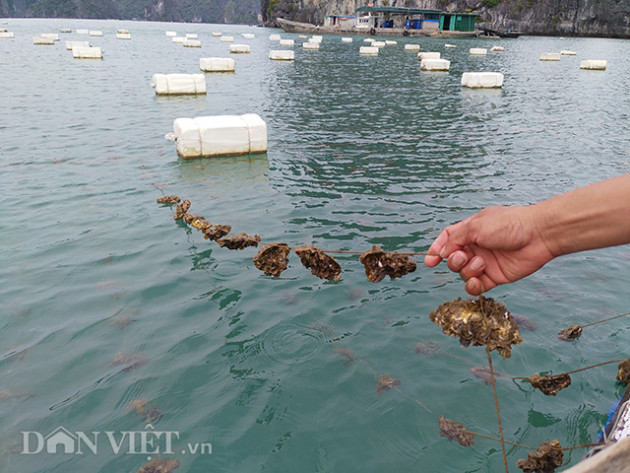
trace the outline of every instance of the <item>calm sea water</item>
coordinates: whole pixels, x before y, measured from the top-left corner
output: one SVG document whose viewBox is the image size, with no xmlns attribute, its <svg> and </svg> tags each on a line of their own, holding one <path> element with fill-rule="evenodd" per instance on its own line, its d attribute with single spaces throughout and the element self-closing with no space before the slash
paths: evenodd
<svg viewBox="0 0 630 473">
<path fill-rule="evenodd" d="M 192 212 L 244 232 L 297 246 L 308 242 L 325 249 L 365 251 L 375 243 L 390 251 L 425 251 L 443 227 L 491 204 L 526 204 L 630 170 L 630 42 L 622 40 L 531 37 L 500 41 L 506 52 L 470 57 L 469 47 L 492 47 L 494 40 L 471 39 L 447 40 L 458 47 L 445 50 L 443 39 L 401 39 L 375 57 L 359 57 L 360 37 L 345 45 L 338 36 L 325 36 L 319 51 L 302 50 L 297 34 L 294 63 L 269 61 L 271 30 L 239 26 L 72 20 L 11 20 L 0 26 L 14 32 L 16 39 L 0 39 L 0 276 L 0 470 L 10 472 L 134 472 L 151 457 L 178 458 L 181 472 L 294 472 L 387 471 L 494 472 L 504 470 L 499 443 L 481 438 L 469 449 L 440 437 L 436 418 L 411 398 L 479 433 L 499 435 L 491 387 L 473 376 L 470 368 L 487 364 L 484 348 L 464 348 L 428 320 L 428 313 L 444 301 L 466 296 L 462 282 L 443 265 L 429 270 L 419 262 L 418 271 L 399 280 L 368 283 L 357 256 L 340 256 L 343 280 L 336 283 L 315 279 L 295 258 L 279 280 L 264 276 L 251 263 L 256 250 L 228 251 L 202 239 L 200 233 L 172 220 L 173 209 L 155 203 L 162 192 L 191 199 Z M 532 446 L 557 438 L 564 447 L 591 442 L 623 387 L 615 382 L 616 364 L 573 375 L 573 385 L 550 398 L 511 378 L 543 371 L 560 372 L 628 355 L 628 319 L 587 328 L 579 341 L 564 344 L 555 338 L 559 329 L 630 311 L 630 248 L 621 247 L 560 258 L 526 280 L 493 290 L 489 295 L 538 324 L 506 361 L 494 354 L 505 439 Z M 269 125 L 269 151 L 265 155 L 183 161 L 164 137 L 176 117 L 257 112 Z M 235 56 L 236 74 L 207 74 L 207 97 L 156 97 L 149 84 L 153 73 L 197 73 L 199 57 L 229 56 L 228 45 L 210 35 L 217 30 L 251 46 L 252 54 Z M 129 438 L 151 430 L 129 404 L 136 399 L 145 399 L 163 415 L 152 418 L 154 431 L 171 432 L 173 454 L 164 453 L 166 433 L 155 442 L 161 454 L 130 449 Z M 97 454 L 82 446 L 83 454 L 48 453 L 39 441 L 61 427 L 96 442 Z M 421 73 L 415 54 L 403 50 L 405 42 L 418 42 L 424 51 L 439 51 L 453 63 L 450 73 Z M 503 90 L 465 90 L 458 85 L 463 71 L 500 71 L 506 75 Z M 86 39 L 105 50 L 104 61 L 74 60 L 62 41 Z M 203 48 L 185 48 L 166 37 L 165 30 L 198 34 Z M 32 35 L 72 28 L 55 46 L 33 46 Z M 401 379 L 400 390 L 376 394 L 375 373 Z M 579 70 L 582 59 L 607 59 L 606 72 Z M 417 343 L 437 342 L 439 350 L 431 356 L 413 353 Z M 512 472 L 527 450 L 510 446 L 507 459 Z M 540 53 L 575 50 L 557 62 L 540 62 Z M 358 359 L 346 365 L 336 348 L 352 349 Z M 76 28 L 103 30 L 103 38 L 77 35 Z M 118 27 L 130 29 L 131 41 L 115 40 Z M 567 465 L 578 462 L 584 449 L 566 453 Z M 187 448 L 211 442 L 212 453 Z M 19 454 L 27 437 L 34 455 Z M 115 454 L 106 433 L 122 448 Z M 244 32 L 255 33 L 253 41 L 239 37 Z"/>
</svg>

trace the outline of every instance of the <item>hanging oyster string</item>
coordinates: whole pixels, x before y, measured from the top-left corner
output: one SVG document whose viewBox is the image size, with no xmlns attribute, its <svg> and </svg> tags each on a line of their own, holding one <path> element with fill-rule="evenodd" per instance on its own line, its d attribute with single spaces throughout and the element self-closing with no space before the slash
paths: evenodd
<svg viewBox="0 0 630 473">
<path fill-rule="evenodd" d="M 571 341 L 579 338 L 582 334 L 584 328 L 596 325 L 605 322 L 613 320 L 630 315 L 630 312 L 621 314 L 610 317 L 597 321 L 582 325 L 577 324 L 573 325 L 566 329 L 559 332 L 557 336 L 559 340 L 567 341 Z"/>
<path fill-rule="evenodd" d="M 173 216 L 174 220 L 182 220 L 203 233 L 205 239 L 216 241 L 219 246 L 232 250 L 240 250 L 250 247 L 262 246 L 253 260 L 255 267 L 270 276 L 277 278 L 288 268 L 288 257 L 292 249 L 296 253 L 304 267 L 311 270 L 312 274 L 322 279 L 337 281 L 341 279 L 342 268 L 339 263 L 327 253 L 361 254 L 360 261 L 364 266 L 367 279 L 372 282 L 381 282 L 387 275 L 391 279 L 395 279 L 415 271 L 417 267 L 415 262 L 409 257 L 419 255 L 437 255 L 429 252 L 418 252 L 402 253 L 385 251 L 375 244 L 368 252 L 336 250 L 324 250 L 311 246 L 291 247 L 287 243 L 277 242 L 263 244 L 259 235 L 250 235 L 243 233 L 236 235 L 228 236 L 232 229 L 230 225 L 214 225 L 204 217 L 189 212 L 192 204 L 189 200 L 181 200 L 177 195 L 166 195 L 156 199 L 158 203 L 177 206 Z"/>
</svg>

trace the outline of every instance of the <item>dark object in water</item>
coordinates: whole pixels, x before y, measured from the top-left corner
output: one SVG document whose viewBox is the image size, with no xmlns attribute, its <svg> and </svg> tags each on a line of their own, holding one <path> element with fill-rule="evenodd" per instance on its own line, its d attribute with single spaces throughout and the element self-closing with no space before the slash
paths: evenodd
<svg viewBox="0 0 630 473">
<path fill-rule="evenodd" d="M 260 235 L 253 235 L 251 236 L 243 233 L 229 237 L 216 240 L 219 246 L 227 248 L 231 250 L 241 250 L 245 248 L 250 246 L 257 247 L 260 240 Z"/>
<path fill-rule="evenodd" d="M 393 378 L 387 375 L 380 375 L 377 381 L 376 394 L 379 395 L 383 393 L 383 392 L 392 388 L 395 386 L 401 385 L 401 381 Z"/>
<path fill-rule="evenodd" d="M 534 388 L 538 389 L 546 395 L 550 395 L 554 396 L 561 390 L 567 387 L 571 384 L 571 379 L 569 374 L 564 373 L 557 375 L 546 375 L 542 377 L 538 374 L 534 374 L 527 379 Z"/>
<path fill-rule="evenodd" d="M 489 368 L 490 367 L 481 366 L 479 367 L 475 367 L 471 368 L 471 371 L 475 377 L 482 379 L 487 385 L 492 385 L 492 373 Z M 495 378 L 503 376 L 500 372 L 494 371 Z"/>
<path fill-rule="evenodd" d="M 626 384 L 630 383 L 630 358 L 621 362 L 618 366 L 618 373 L 616 377 L 617 380 Z"/>
<path fill-rule="evenodd" d="M 439 421 L 440 435 L 447 438 L 451 441 L 456 441 L 463 446 L 470 446 L 474 444 L 474 434 L 473 434 L 465 429 L 464 425 L 458 423 L 445 418 L 444 416 L 440 416 Z"/>
<path fill-rule="evenodd" d="M 231 232 L 231 225 L 223 225 L 219 224 L 207 228 L 203 230 L 204 235 L 204 239 L 208 239 L 212 241 L 215 241 L 220 239 Z"/>
<path fill-rule="evenodd" d="M 185 214 L 187 213 L 191 206 L 191 202 L 188 200 L 184 200 L 184 201 L 177 205 L 175 214 L 174 214 L 173 218 L 174 220 L 178 220 L 184 217 Z"/>
<path fill-rule="evenodd" d="M 336 348 L 332 350 L 333 352 L 334 353 L 342 355 L 346 360 L 343 365 L 348 365 L 353 362 L 356 358 L 355 354 L 353 350 L 349 348 Z"/>
<path fill-rule="evenodd" d="M 157 198 L 157 202 L 159 203 L 168 204 L 176 204 L 180 202 L 181 200 L 178 196 L 172 195 L 167 195 Z"/>
<path fill-rule="evenodd" d="M 148 463 L 139 468 L 137 473 L 171 473 L 180 466 L 179 461 L 180 460 L 167 458 L 161 459 L 155 458 Z"/>
<path fill-rule="evenodd" d="M 519 328 L 531 331 L 537 331 L 537 324 L 525 316 L 521 314 L 511 313 L 511 315 L 516 323 L 518 324 Z"/>
<path fill-rule="evenodd" d="M 371 250 L 361 255 L 360 261 L 365 267 L 365 272 L 368 280 L 372 282 L 379 282 L 389 275 L 391 279 L 398 278 L 416 270 L 416 264 L 406 255 L 402 255 L 395 252 L 386 252 L 376 245 L 374 245 Z"/>
<path fill-rule="evenodd" d="M 255 257 L 254 255 L 253 262 L 256 268 L 264 272 L 265 274 L 278 278 L 284 270 L 286 270 L 288 266 L 288 255 L 291 249 L 286 243 L 270 243 L 261 248 Z"/>
<path fill-rule="evenodd" d="M 414 353 L 428 355 L 433 356 L 441 349 L 438 343 L 434 341 L 431 341 L 426 343 L 417 343 L 414 350 Z"/>
<path fill-rule="evenodd" d="M 564 341 L 571 341 L 576 339 L 580 337 L 584 328 L 580 325 L 575 324 L 568 328 L 558 333 L 557 338 Z"/>
<path fill-rule="evenodd" d="M 306 268 L 311 268 L 311 273 L 320 278 L 339 282 L 342 269 L 341 267 L 334 258 L 328 255 L 320 249 L 313 246 L 307 246 L 306 245 L 294 249 L 295 253 L 299 256 L 302 263 Z"/>
<path fill-rule="evenodd" d="M 516 465 L 526 473 L 553 473 L 557 467 L 562 466 L 563 453 L 560 443 L 556 440 L 549 442 L 543 442 L 537 449 L 535 453 L 529 452 L 527 454 L 527 459 L 519 459 Z"/>
<path fill-rule="evenodd" d="M 144 418 L 145 421 L 149 423 L 154 423 L 161 419 L 163 415 L 161 411 L 156 407 L 149 404 L 149 400 L 145 398 L 130 400 L 129 406 L 135 410 L 136 414 Z"/>
<path fill-rule="evenodd" d="M 188 224 L 199 230 L 203 232 L 212 226 L 211 222 L 207 221 L 204 217 L 191 214 L 186 214 L 184 217 L 184 221 Z"/>
<path fill-rule="evenodd" d="M 446 302 L 433 311 L 429 315 L 430 320 L 440 326 L 445 334 L 460 338 L 460 343 L 466 347 L 472 344 L 476 346 L 487 346 L 489 350 L 497 350 L 501 356 L 508 359 L 511 355 L 511 345 L 522 343 L 519 328 L 504 304 L 496 302 L 492 299 L 481 296 L 477 301 L 465 301 L 460 298 L 450 302 Z"/>
</svg>

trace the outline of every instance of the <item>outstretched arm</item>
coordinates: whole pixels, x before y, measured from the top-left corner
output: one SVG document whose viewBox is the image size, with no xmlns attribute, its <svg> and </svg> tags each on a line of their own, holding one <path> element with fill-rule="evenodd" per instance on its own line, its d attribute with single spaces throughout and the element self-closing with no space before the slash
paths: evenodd
<svg viewBox="0 0 630 473">
<path fill-rule="evenodd" d="M 489 207 L 470 217 L 443 230 L 428 250 L 441 256 L 425 256 L 425 265 L 433 267 L 446 258 L 448 267 L 459 274 L 466 282 L 466 291 L 476 296 L 498 285 L 513 282 L 531 274 L 557 256 L 580 251 L 630 243 L 630 173 L 559 195 L 535 205 L 508 207 Z"/>
</svg>

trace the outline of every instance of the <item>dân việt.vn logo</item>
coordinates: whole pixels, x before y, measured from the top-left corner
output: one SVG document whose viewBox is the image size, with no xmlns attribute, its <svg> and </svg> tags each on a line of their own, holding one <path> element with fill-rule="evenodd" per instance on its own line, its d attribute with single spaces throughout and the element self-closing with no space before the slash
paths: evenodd
<svg viewBox="0 0 630 473">
<path fill-rule="evenodd" d="M 127 454 L 152 455 L 180 453 L 184 455 L 193 455 L 197 454 L 206 455 L 212 454 L 212 444 L 208 442 L 187 442 L 180 446 L 176 445 L 180 438 L 179 431 L 155 430 L 151 424 L 147 424 L 144 430 L 136 431 L 92 431 L 88 432 L 78 431 L 72 432 L 61 425 L 47 434 L 36 431 L 22 431 L 22 449 L 21 454 L 27 455 L 44 454 L 71 454 L 75 455 L 96 454 L 100 452 L 108 451 L 114 454 Z"/>
</svg>

